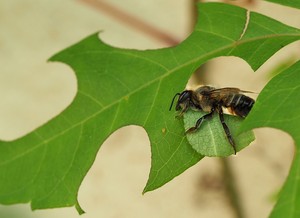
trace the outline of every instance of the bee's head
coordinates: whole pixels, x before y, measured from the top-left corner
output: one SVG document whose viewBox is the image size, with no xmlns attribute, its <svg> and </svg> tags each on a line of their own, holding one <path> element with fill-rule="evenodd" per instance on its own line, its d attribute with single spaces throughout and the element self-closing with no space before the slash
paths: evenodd
<svg viewBox="0 0 300 218">
<path fill-rule="evenodd" d="M 176 108 L 175 106 L 176 111 L 185 109 L 185 108 L 189 107 L 191 101 L 192 95 L 192 91 L 190 90 L 186 90 L 181 93 L 176 93 L 172 100 L 171 106 L 170 106 L 169 110 L 171 110 L 173 104 L 176 97 L 177 96 L 179 96 L 178 100 L 176 104 Z"/>
</svg>

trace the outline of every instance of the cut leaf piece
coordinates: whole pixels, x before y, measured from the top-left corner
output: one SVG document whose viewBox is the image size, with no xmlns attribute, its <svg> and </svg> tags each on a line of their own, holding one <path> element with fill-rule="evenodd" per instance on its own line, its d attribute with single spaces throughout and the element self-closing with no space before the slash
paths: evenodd
<svg viewBox="0 0 300 218">
<path fill-rule="evenodd" d="M 215 113 L 211 119 L 204 120 L 200 128 L 196 132 L 186 134 L 188 141 L 197 152 L 205 156 L 212 156 L 225 157 L 234 154 L 234 150 L 232 146 L 228 141 L 225 133 L 219 118 L 218 114 Z M 248 145 L 255 139 L 252 131 L 244 132 L 241 134 L 237 135 L 237 130 L 241 124 L 243 119 L 239 117 L 224 114 L 224 119 L 230 130 L 232 136 L 236 144 L 237 152 L 244 148 Z M 184 125 L 186 130 L 191 127 L 195 126 L 196 121 L 201 117 L 207 113 L 200 111 L 196 111 L 188 110 L 184 115 Z"/>
</svg>

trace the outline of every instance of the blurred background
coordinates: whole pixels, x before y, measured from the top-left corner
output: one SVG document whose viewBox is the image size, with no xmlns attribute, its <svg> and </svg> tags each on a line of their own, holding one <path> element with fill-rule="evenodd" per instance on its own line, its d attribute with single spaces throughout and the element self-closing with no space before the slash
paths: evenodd
<svg viewBox="0 0 300 218">
<path fill-rule="evenodd" d="M 37 1 L 33 0 L 11 1 L 1 0 L 0 5 L 0 136 L 1 140 L 14 140 L 33 130 L 58 114 L 70 104 L 76 93 L 76 77 L 68 66 L 58 63 L 47 63 L 47 58 L 93 33 L 102 30 L 101 39 L 111 45 L 124 48 L 153 49 L 175 45 L 183 40 L 191 33 L 196 17 L 195 0 L 121 0 L 49 0 Z M 80 217 L 176 217 L 202 217 L 206 218 L 221 217 L 225 218 L 238 217 L 267 217 L 275 203 L 277 195 L 287 175 L 293 156 L 293 140 L 289 135 L 278 130 L 264 128 L 255 130 L 257 140 L 237 155 L 226 159 L 206 158 L 158 190 L 142 195 L 142 191 L 147 180 L 150 168 L 150 144 L 146 133 L 141 127 L 129 126 L 115 131 L 101 148 L 94 164 L 80 187 L 79 196 L 80 205 L 87 213 Z M 299 50 L 300 44 L 296 42 L 284 48 L 265 63 L 256 73 L 243 60 L 233 57 L 224 57 L 213 59 L 192 76 L 189 85 L 196 85 L 200 83 L 213 84 L 220 87 L 229 86 L 259 92 L 275 73 L 282 67 L 292 63 L 300 57 Z M 0 218 L 36 218 L 65 217 L 80 218 L 74 207 L 31 211 L 29 203 L 9 206 L 0 205 Z M 300 28 L 300 11 L 261 1 L 224 1 L 228 3 L 234 3 L 277 19 L 289 25 Z"/>
</svg>

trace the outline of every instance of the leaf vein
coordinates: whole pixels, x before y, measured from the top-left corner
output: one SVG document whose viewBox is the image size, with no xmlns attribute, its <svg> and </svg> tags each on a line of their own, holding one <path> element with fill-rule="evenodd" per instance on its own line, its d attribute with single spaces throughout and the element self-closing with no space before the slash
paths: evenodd
<svg viewBox="0 0 300 218">
<path fill-rule="evenodd" d="M 81 125 L 80 128 L 78 140 L 76 146 L 76 148 L 73 154 L 72 159 L 70 163 L 68 168 L 63 175 L 54 186 L 51 190 L 47 192 L 47 194 L 42 197 L 37 199 L 37 201 L 41 201 L 41 200 L 45 199 L 53 193 L 56 189 L 65 179 L 67 175 L 70 171 L 73 165 L 75 158 L 76 155 L 79 149 L 83 131 L 83 125 Z M 71 193 L 73 192 L 69 190 L 68 186 L 65 186 L 70 194 Z"/>
</svg>

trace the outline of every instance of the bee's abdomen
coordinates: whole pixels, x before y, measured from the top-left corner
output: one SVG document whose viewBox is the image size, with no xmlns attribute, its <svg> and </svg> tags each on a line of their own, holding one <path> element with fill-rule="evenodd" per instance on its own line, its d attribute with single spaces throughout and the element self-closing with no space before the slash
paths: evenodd
<svg viewBox="0 0 300 218">
<path fill-rule="evenodd" d="M 235 95 L 228 96 L 228 97 L 224 103 L 224 106 L 230 108 L 234 114 L 235 114 L 241 117 L 246 117 L 250 111 L 255 101 L 251 98 L 242 94 L 233 94 Z"/>
</svg>

